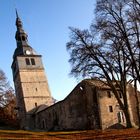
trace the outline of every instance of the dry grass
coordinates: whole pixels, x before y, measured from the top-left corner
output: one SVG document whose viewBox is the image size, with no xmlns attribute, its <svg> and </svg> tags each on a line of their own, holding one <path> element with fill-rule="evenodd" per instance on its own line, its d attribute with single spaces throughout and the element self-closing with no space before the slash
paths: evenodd
<svg viewBox="0 0 140 140">
<path fill-rule="evenodd" d="M 98 130 L 94 131 L 96 130 L 75 131 L 59 132 L 37 132 L 23 131 L 19 130 L 15 131 L 9 130 L 0 130 L 0 140 L 8 139 L 9 140 L 13 139 L 14 140 L 23 140 L 21 139 L 28 140 L 32 140 L 30 139 L 37 140 L 140 140 L 140 130 L 130 129 L 127 129 L 123 130 L 108 130 L 104 131 Z"/>
</svg>

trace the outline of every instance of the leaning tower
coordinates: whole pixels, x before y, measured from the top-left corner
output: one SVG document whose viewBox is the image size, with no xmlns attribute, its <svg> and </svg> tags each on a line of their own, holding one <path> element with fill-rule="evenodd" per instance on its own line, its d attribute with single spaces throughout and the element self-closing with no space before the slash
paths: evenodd
<svg viewBox="0 0 140 140">
<path fill-rule="evenodd" d="M 52 100 L 49 88 L 47 79 L 45 73 L 41 57 L 43 57 L 41 55 L 37 54 L 35 50 L 28 44 L 28 36 L 25 32 L 23 28 L 22 22 L 18 15 L 17 10 L 16 13 L 16 24 L 17 30 L 15 36 L 17 46 L 14 53 L 13 58 L 12 68 L 13 74 L 13 79 L 15 87 L 16 96 L 17 100 L 17 107 L 19 115 L 20 125 L 20 127 L 24 129 L 29 127 L 29 121 L 32 119 L 28 119 L 32 116 L 33 116 L 31 112 L 40 106 L 44 104 L 48 106 L 52 105 Z"/>
</svg>

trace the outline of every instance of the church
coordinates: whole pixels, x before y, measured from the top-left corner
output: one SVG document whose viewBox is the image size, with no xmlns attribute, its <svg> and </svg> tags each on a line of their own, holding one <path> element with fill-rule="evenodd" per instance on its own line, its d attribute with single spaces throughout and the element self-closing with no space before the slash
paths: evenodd
<svg viewBox="0 0 140 140">
<path fill-rule="evenodd" d="M 28 34 L 24 31 L 22 22 L 16 10 L 16 24 L 17 30 L 15 36 L 17 46 L 13 55 L 13 61 L 11 66 L 13 74 L 13 81 L 14 81 L 17 104 L 18 115 L 21 129 L 42 130 L 46 131 L 61 130 L 101 129 L 106 129 L 111 128 L 114 126 L 120 127 L 118 126 L 126 127 L 126 118 L 110 88 L 99 81 L 95 79 L 86 79 L 79 83 L 65 99 L 54 104 L 52 99 L 44 69 L 42 61 L 42 56 L 37 53 L 28 43 Z M 130 117 L 133 127 L 138 127 L 138 119 L 136 107 L 136 100 L 135 93 L 134 89 L 132 85 L 128 85 L 127 90 L 127 97 L 129 109 Z"/>
</svg>

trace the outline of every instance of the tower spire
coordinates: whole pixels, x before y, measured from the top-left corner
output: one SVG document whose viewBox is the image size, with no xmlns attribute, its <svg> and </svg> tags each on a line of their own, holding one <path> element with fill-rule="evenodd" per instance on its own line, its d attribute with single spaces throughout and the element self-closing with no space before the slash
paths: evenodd
<svg viewBox="0 0 140 140">
<path fill-rule="evenodd" d="M 16 13 L 16 17 L 19 18 L 17 8 L 15 8 Z"/>
<path fill-rule="evenodd" d="M 36 111 L 36 106 L 40 106 L 44 104 L 46 104 L 46 106 L 50 106 L 52 104 L 52 100 L 47 80 L 45 74 L 44 68 L 42 62 L 41 55 L 38 55 L 35 51 L 28 43 L 27 36 L 28 38 L 27 33 L 23 30 L 21 19 L 19 18 L 17 10 L 16 11 L 16 24 L 17 30 L 15 36 L 17 46 L 14 52 L 13 57 L 12 69 L 13 71 L 13 78 L 15 86 L 15 90 L 17 102 L 18 112 L 20 123 L 20 127 L 26 129 L 26 128 L 31 129 L 32 129 L 34 125 L 32 125 L 31 120 L 33 119 L 32 117 L 32 113 L 35 108 Z"/>
<path fill-rule="evenodd" d="M 15 9 L 16 11 L 16 22 L 17 30 L 22 30 L 25 31 L 21 28 L 24 28 L 22 26 L 22 22 L 20 18 L 19 17 L 17 9 Z"/>
<path fill-rule="evenodd" d="M 32 47 L 28 44 L 28 36 L 26 32 L 24 31 L 22 22 L 18 14 L 17 8 L 16 10 L 15 8 L 16 14 L 16 24 L 17 30 L 15 36 L 15 37 L 17 44 L 17 49 L 16 49 L 14 54 L 13 57 L 15 57 L 19 55 L 27 55 L 26 51 L 27 52 L 31 51 L 30 52 L 30 54 L 33 54 L 31 55 L 35 54 L 35 52 Z"/>
</svg>

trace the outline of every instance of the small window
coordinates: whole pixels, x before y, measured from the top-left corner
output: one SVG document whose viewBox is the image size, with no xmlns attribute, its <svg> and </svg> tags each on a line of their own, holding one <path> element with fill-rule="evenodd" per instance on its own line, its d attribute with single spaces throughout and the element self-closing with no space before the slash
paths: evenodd
<svg viewBox="0 0 140 140">
<path fill-rule="evenodd" d="M 42 125 L 42 129 L 45 129 L 46 128 L 46 124 L 44 119 L 43 118 Z"/>
<path fill-rule="evenodd" d="M 36 87 L 36 92 L 38 90 Z"/>
<path fill-rule="evenodd" d="M 27 65 L 30 65 L 30 61 L 27 57 L 25 60 Z"/>
<path fill-rule="evenodd" d="M 32 57 L 31 59 L 31 64 L 34 65 L 35 65 L 35 61 Z"/>
<path fill-rule="evenodd" d="M 113 107 L 111 106 L 109 106 L 109 112 L 113 112 Z"/>
<path fill-rule="evenodd" d="M 37 103 L 35 101 L 35 107 L 37 107 Z"/>
<path fill-rule="evenodd" d="M 118 119 L 118 123 L 125 122 L 125 118 L 124 117 L 123 112 L 119 112 L 117 113 Z"/>
<path fill-rule="evenodd" d="M 111 92 L 109 91 L 107 91 L 107 94 L 108 98 L 111 98 Z"/>
</svg>

